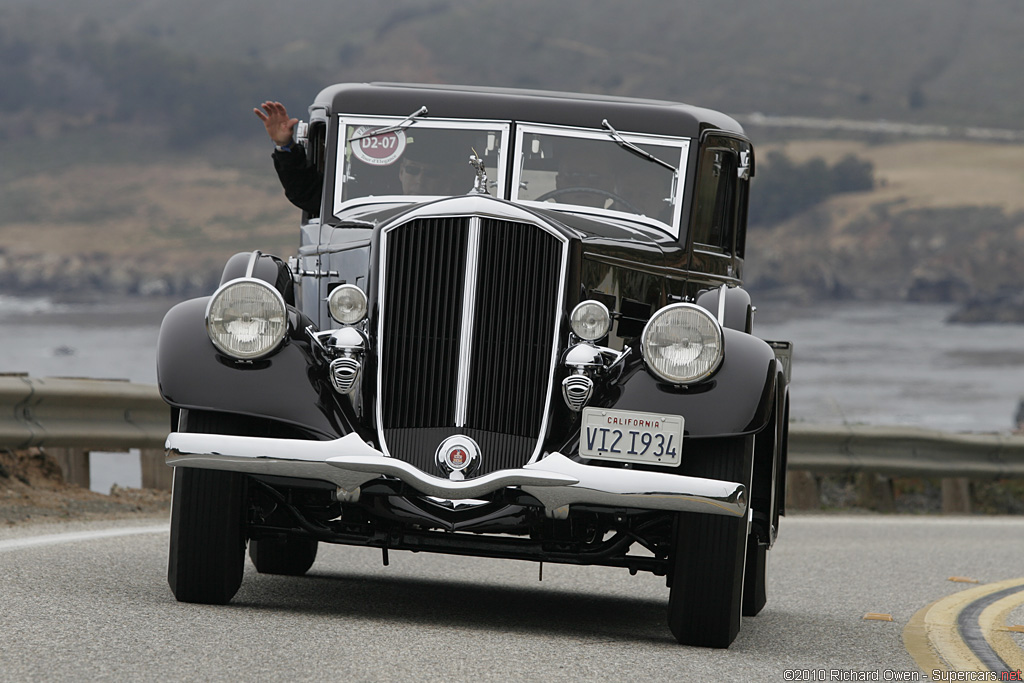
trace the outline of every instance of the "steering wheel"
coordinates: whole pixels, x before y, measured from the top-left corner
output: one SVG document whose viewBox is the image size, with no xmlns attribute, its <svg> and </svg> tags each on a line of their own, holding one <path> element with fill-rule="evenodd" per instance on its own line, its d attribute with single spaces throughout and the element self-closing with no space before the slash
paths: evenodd
<svg viewBox="0 0 1024 683">
<path fill-rule="evenodd" d="M 613 192 L 597 188 L 583 186 L 554 189 L 539 196 L 533 200 L 541 202 L 558 197 L 565 194 L 576 193 L 582 193 L 593 194 L 612 199 L 614 202 L 630 212 L 641 215 L 644 213 L 619 195 Z"/>
</svg>

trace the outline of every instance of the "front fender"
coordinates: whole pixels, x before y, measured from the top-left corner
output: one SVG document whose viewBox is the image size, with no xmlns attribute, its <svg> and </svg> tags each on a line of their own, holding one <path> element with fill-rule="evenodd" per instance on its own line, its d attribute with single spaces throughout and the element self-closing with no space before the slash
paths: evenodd
<svg viewBox="0 0 1024 683">
<path fill-rule="evenodd" d="M 168 311 L 161 325 L 157 348 L 157 369 L 159 389 L 165 401 L 176 408 L 203 410 L 238 414 L 285 423 L 322 438 L 334 439 L 353 431 L 352 423 L 326 379 L 326 373 L 316 371 L 317 365 L 302 329 L 296 329 L 304 319 L 291 309 L 292 331 L 279 350 L 267 358 L 249 362 L 237 362 L 220 354 L 209 340 L 205 325 L 205 313 L 209 296 L 180 303 Z"/>
<path fill-rule="evenodd" d="M 727 328 L 723 331 L 725 354 L 719 370 L 710 380 L 687 387 L 675 387 L 658 381 L 648 373 L 641 362 L 634 362 L 620 380 L 618 388 L 621 393 L 610 408 L 645 412 L 683 415 L 687 438 L 704 438 L 756 433 L 762 430 L 769 422 L 778 372 L 774 353 L 769 345 L 755 337 Z"/>
</svg>

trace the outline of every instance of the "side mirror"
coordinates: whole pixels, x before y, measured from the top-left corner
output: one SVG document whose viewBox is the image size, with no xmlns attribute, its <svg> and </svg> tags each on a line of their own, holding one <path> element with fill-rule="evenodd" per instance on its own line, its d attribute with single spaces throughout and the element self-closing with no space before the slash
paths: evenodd
<svg viewBox="0 0 1024 683">
<path fill-rule="evenodd" d="M 741 151 L 739 154 L 739 164 L 737 170 L 737 175 L 740 180 L 749 180 L 751 175 L 751 153 L 748 151 Z"/>
</svg>

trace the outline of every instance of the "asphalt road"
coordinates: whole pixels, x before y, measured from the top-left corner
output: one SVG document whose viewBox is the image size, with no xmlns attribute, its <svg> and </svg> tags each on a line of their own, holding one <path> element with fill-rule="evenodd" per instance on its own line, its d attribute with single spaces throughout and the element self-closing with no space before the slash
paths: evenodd
<svg viewBox="0 0 1024 683">
<path fill-rule="evenodd" d="M 803 515 L 783 519 L 780 538 L 772 553 L 769 604 L 758 618 L 744 618 L 740 636 L 729 650 L 705 650 L 675 645 L 665 624 L 668 593 L 661 579 L 614 569 L 545 565 L 541 583 L 536 564 L 391 551 L 390 567 L 382 567 L 378 551 L 324 545 L 310 575 L 300 579 L 257 575 L 249 565 L 243 585 L 231 606 L 217 607 L 176 604 L 165 582 L 166 522 L 151 520 L 143 533 L 97 538 L 94 531 L 125 529 L 126 523 L 0 528 L 0 680 L 532 680 L 858 680 L 849 675 L 879 675 L 877 680 L 928 679 L 904 643 L 904 631 L 925 613 L 929 604 L 968 589 L 987 593 L 986 584 L 1020 578 L 1022 589 L 1005 622 L 1024 625 L 1024 519 Z M 35 544 L 41 534 L 81 532 L 61 543 Z M 866 613 L 888 614 L 893 621 L 865 620 Z M 1024 633 L 1009 633 L 1017 648 L 1024 646 Z M 950 576 L 977 580 L 978 584 L 952 582 Z"/>
</svg>

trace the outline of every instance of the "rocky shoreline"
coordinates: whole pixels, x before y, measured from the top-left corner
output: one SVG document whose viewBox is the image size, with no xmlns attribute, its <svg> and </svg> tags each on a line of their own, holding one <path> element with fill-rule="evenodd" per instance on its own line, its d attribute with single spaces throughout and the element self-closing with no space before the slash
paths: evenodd
<svg viewBox="0 0 1024 683">
<path fill-rule="evenodd" d="M 108 519 L 124 519 L 145 516 L 149 517 L 170 515 L 170 492 L 150 489 L 133 489 L 114 486 L 109 496 L 66 483 L 60 465 L 42 449 L 34 448 L 20 451 L 0 449 L 0 525 L 12 526 L 16 524 L 58 522 L 73 520 Z"/>
<path fill-rule="evenodd" d="M 1024 324 L 1024 272 L 1018 266 L 1024 259 L 1024 214 L 1010 215 L 990 208 L 902 209 L 887 205 L 875 205 L 866 215 L 861 207 L 848 206 L 845 200 L 824 204 L 776 227 L 750 229 L 744 276 L 747 288 L 756 294 L 798 302 L 838 301 L 936 303 L 957 305 L 950 322 Z"/>
<path fill-rule="evenodd" d="M 72 293 L 99 298 L 106 295 L 127 296 L 189 298 L 209 294 L 217 287 L 220 275 L 219 269 L 208 269 L 201 271 L 172 271 L 142 262 L 115 258 L 105 254 L 60 255 L 45 253 L 34 255 L 13 257 L 0 250 L 0 291 L 13 296 L 65 295 Z"/>
<path fill-rule="evenodd" d="M 964 303 L 948 317 L 948 321 L 953 323 L 968 324 L 987 323 L 1010 324 L 1024 324 L 1024 292 L 998 292 L 991 295 L 975 297 Z"/>
</svg>

